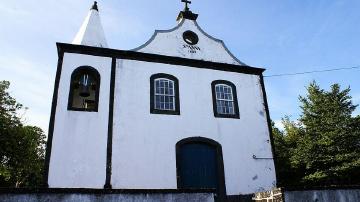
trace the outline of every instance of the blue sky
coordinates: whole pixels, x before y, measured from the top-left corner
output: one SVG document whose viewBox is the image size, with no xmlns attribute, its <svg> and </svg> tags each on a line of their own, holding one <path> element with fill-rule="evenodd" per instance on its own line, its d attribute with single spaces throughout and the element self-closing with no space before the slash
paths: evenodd
<svg viewBox="0 0 360 202">
<path fill-rule="evenodd" d="M 360 66 L 360 1 L 356 0 L 281 0 L 268 1 L 262 0 L 233 0 L 221 1 L 210 0 L 204 1 L 192 0 L 191 10 L 199 14 L 198 22 L 205 31 L 216 38 L 222 39 L 237 58 L 251 66 L 266 68 L 265 75 L 299 72 L 332 68 Z M 11 84 L 11 93 L 20 102 L 29 107 L 24 116 L 25 123 L 37 125 L 47 131 L 57 60 L 56 42 L 70 43 L 75 36 L 93 2 L 89 0 L 25 0 L 7 1 L 3 0 L 0 4 L 0 80 L 9 80 Z M 183 4 L 178 0 L 99 0 L 99 7 L 105 33 L 110 48 L 121 49 L 132 49 L 146 42 L 156 29 L 169 29 L 175 26 L 178 12 L 183 9 Z M 265 78 L 271 117 L 278 123 L 284 115 L 289 115 L 294 119 L 298 118 L 299 112 L 298 96 L 306 93 L 306 87 L 314 79 L 326 90 L 332 83 L 340 83 L 344 88 L 350 85 L 354 103 L 360 104 L 360 69 L 282 77 Z M 354 114 L 360 114 L 360 107 Z"/>
</svg>

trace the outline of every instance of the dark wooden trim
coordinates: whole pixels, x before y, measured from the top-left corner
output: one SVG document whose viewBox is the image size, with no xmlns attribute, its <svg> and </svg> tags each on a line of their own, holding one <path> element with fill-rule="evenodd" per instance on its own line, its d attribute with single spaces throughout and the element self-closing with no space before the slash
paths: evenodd
<svg viewBox="0 0 360 202">
<path fill-rule="evenodd" d="M 217 152 L 217 163 L 218 173 L 219 189 L 217 192 L 219 201 L 225 201 L 226 193 L 225 179 L 224 168 L 223 160 L 222 147 L 219 143 L 211 139 L 202 137 L 191 137 L 183 139 L 176 143 L 176 165 L 177 181 L 177 185 L 178 189 L 181 189 L 181 180 L 179 176 L 180 162 L 179 163 L 180 153 L 180 149 L 182 145 L 192 143 L 201 143 L 210 145 L 215 147 Z"/>
<path fill-rule="evenodd" d="M 98 71 L 94 68 L 90 66 L 81 66 L 77 68 L 72 72 L 71 77 L 69 88 L 70 88 L 69 92 L 68 101 L 68 107 L 67 109 L 71 111 L 75 111 L 92 112 L 98 112 L 99 98 L 101 81 L 101 77 Z M 73 95 L 74 87 L 73 81 L 78 74 L 85 73 L 85 72 L 91 75 L 95 78 L 97 83 L 96 87 L 95 100 L 95 107 L 94 109 L 90 109 L 78 108 L 72 106 Z"/>
<path fill-rule="evenodd" d="M 113 128 L 113 122 L 114 102 L 115 85 L 116 71 L 116 58 L 112 58 L 111 72 L 110 89 L 109 107 L 108 128 L 107 150 L 106 171 L 106 178 L 104 188 L 109 189 L 113 188 L 112 187 L 111 183 L 112 165 L 112 148 Z"/>
<path fill-rule="evenodd" d="M 272 155 L 273 155 L 273 160 L 275 172 L 276 182 L 277 186 L 278 184 L 278 175 L 279 177 L 276 161 L 277 163 L 277 157 L 275 151 L 274 137 L 273 136 L 271 122 L 270 114 L 268 105 L 266 91 L 263 76 L 261 73 L 260 78 L 261 90 L 263 94 L 264 107 L 266 112 L 266 116 L 268 127 L 270 139 Z"/>
<path fill-rule="evenodd" d="M 233 72 L 247 74 L 255 75 L 259 75 L 266 69 L 252 67 L 244 65 L 238 65 L 214 62 L 199 60 L 177 57 L 146 53 L 132 51 L 118 50 L 106 48 L 95 47 L 80 45 L 69 44 L 61 43 L 57 43 L 58 52 L 62 52 L 73 53 L 106 57 L 114 57 L 120 59 L 124 59 L 141 61 L 150 62 L 161 63 L 165 64 L 180 65 L 190 67 L 208 69 L 223 71 Z"/>
<path fill-rule="evenodd" d="M 49 170 L 50 160 L 52 148 L 52 144 L 54 128 L 55 119 L 56 107 L 57 107 L 58 93 L 60 78 L 62 70 L 62 66 L 63 62 L 64 52 L 60 51 L 58 54 L 58 61 L 54 86 L 53 96 L 52 101 L 51 111 L 49 124 L 48 137 L 46 146 L 45 163 L 44 167 L 43 186 L 45 187 L 49 187 L 48 182 Z"/>
<path fill-rule="evenodd" d="M 37 188 L 33 189 L 29 188 L 0 188 L 0 194 L 36 194 L 43 193 L 47 194 L 52 193 L 56 194 L 60 193 L 64 193 L 87 194 L 156 194 L 158 193 L 163 194 L 170 193 L 168 194 L 175 193 L 215 193 L 215 189 L 101 189 L 79 188 Z"/>
<path fill-rule="evenodd" d="M 150 113 L 155 114 L 177 115 L 180 115 L 180 107 L 179 88 L 179 83 L 178 79 L 174 76 L 169 74 L 161 73 L 157 73 L 159 74 L 153 74 L 150 78 Z M 165 78 L 174 81 L 175 99 L 175 110 L 163 110 L 155 109 L 154 104 L 155 106 L 154 99 L 154 83 L 155 79 L 159 79 L 157 78 Z"/>
<path fill-rule="evenodd" d="M 214 116 L 218 118 L 230 118 L 239 119 L 240 117 L 238 104 L 237 93 L 236 87 L 232 82 L 224 80 L 216 80 L 211 83 L 213 106 L 213 108 Z M 219 114 L 217 111 L 217 106 L 216 97 L 215 86 L 218 84 L 224 84 L 229 86 L 232 88 L 234 103 L 234 110 L 235 114 L 231 115 L 232 114 Z"/>
</svg>

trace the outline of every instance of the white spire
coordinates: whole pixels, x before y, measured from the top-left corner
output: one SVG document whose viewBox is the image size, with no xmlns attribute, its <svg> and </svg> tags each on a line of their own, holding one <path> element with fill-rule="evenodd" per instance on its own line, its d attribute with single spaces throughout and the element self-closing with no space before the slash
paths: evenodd
<svg viewBox="0 0 360 202">
<path fill-rule="evenodd" d="M 95 1 L 80 29 L 77 34 L 72 43 L 73 44 L 92 46 L 101 47 L 108 47 L 106 41 L 105 36 L 101 22 L 97 5 L 97 2 Z"/>
</svg>

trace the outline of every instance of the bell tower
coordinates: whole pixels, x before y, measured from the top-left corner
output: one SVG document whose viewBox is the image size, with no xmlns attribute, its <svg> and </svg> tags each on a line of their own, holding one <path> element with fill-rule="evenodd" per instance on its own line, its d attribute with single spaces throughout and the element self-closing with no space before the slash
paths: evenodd
<svg viewBox="0 0 360 202">
<path fill-rule="evenodd" d="M 103 188 L 106 176 L 107 146 L 107 142 L 109 111 L 110 82 L 111 78 L 112 58 L 82 54 L 90 47 L 106 48 L 107 44 L 100 18 L 97 2 L 95 1 L 71 45 L 57 43 L 59 56 L 49 129 L 48 141 L 46 159 L 45 181 L 49 187 L 54 188 Z"/>
</svg>

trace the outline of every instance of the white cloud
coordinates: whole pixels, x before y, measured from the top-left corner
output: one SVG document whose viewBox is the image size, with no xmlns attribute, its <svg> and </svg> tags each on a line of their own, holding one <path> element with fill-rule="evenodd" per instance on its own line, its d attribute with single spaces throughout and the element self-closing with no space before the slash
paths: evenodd
<svg viewBox="0 0 360 202">
<path fill-rule="evenodd" d="M 281 130 L 284 130 L 284 125 L 282 124 L 282 120 L 274 120 L 275 126 L 276 127 Z"/>
</svg>

